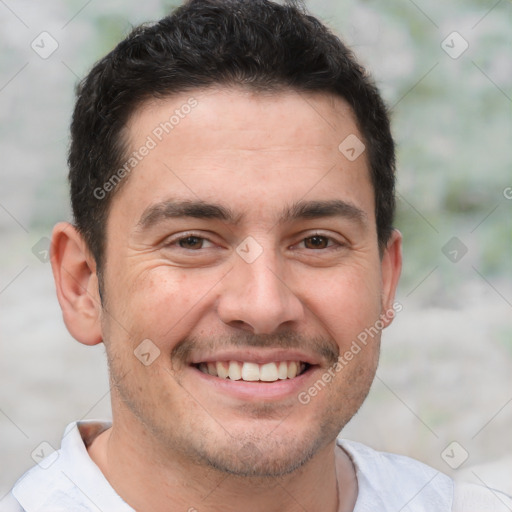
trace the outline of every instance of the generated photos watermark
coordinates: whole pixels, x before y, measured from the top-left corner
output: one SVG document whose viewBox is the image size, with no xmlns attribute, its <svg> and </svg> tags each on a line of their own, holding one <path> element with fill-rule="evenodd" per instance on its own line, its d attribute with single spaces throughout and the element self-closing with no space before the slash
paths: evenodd
<svg viewBox="0 0 512 512">
<path fill-rule="evenodd" d="M 304 405 L 310 404 L 312 398 L 316 396 L 354 359 L 369 342 L 373 339 L 385 328 L 386 324 L 385 320 L 392 320 L 397 314 L 403 310 L 403 306 L 400 302 L 395 301 L 391 308 L 385 311 L 373 325 L 364 329 L 352 342 L 350 348 L 343 353 L 332 366 L 328 368 L 316 382 L 305 391 L 300 392 L 297 397 L 299 402 Z"/>
<path fill-rule="evenodd" d="M 169 119 L 158 124 L 146 138 L 145 142 L 136 150 L 132 152 L 123 165 L 113 173 L 109 179 L 100 187 L 94 189 L 93 194 L 96 199 L 101 200 L 105 198 L 109 192 L 115 189 L 124 178 L 129 175 L 138 164 L 156 148 L 166 135 L 170 134 L 175 127 L 198 105 L 198 102 L 193 96 L 173 112 Z"/>
</svg>

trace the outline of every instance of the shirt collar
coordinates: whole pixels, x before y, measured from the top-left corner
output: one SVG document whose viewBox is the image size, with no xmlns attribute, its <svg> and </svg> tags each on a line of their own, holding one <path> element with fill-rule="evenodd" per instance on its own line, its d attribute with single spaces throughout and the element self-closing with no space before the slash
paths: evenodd
<svg viewBox="0 0 512 512">
<path fill-rule="evenodd" d="M 27 512 L 35 512 L 63 510 L 105 512 L 109 511 L 124 512 L 135 512 L 132 508 L 123 501 L 110 485 L 99 468 L 92 460 L 87 451 L 87 447 L 97 435 L 110 427 L 111 423 L 107 421 L 88 421 L 74 422 L 66 427 L 62 441 L 60 450 L 50 455 L 26 473 L 15 485 L 12 493 Z"/>
<path fill-rule="evenodd" d="M 72 510 L 76 512 L 135 512 L 115 491 L 90 457 L 87 448 L 100 433 L 111 427 L 111 422 L 87 420 L 69 424 L 65 430 L 60 449 L 47 457 L 18 480 L 13 489 L 12 493 L 26 512 L 55 512 Z M 435 510 L 445 510 L 447 498 L 453 493 L 453 482 L 446 476 L 416 461 L 403 457 L 378 452 L 356 442 L 338 439 L 336 444 L 351 457 L 356 471 L 358 484 L 358 496 L 354 512 L 371 509 L 378 505 L 381 511 L 395 510 L 389 507 L 390 503 L 396 504 L 403 501 L 402 493 L 391 492 L 389 482 L 403 480 L 407 474 L 410 480 L 406 486 L 426 494 L 422 498 L 442 506 Z M 427 485 L 434 480 L 436 485 Z"/>
</svg>

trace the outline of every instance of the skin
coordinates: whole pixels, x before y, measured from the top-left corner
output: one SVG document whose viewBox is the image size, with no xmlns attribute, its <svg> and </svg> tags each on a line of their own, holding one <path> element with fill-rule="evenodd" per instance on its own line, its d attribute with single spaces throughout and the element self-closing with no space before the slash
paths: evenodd
<svg viewBox="0 0 512 512">
<path fill-rule="evenodd" d="M 103 306 L 99 297 L 95 262 L 78 232 L 66 222 L 56 225 L 53 236 L 52 265 L 66 326 L 78 341 L 91 345 L 104 341 L 107 351 L 112 387 L 113 427 L 96 438 L 88 451 L 118 494 L 136 510 L 259 511 L 352 510 L 358 493 L 355 472 L 348 455 L 334 443 L 338 434 L 363 403 L 375 374 L 380 346 L 380 332 L 305 406 L 296 397 L 315 383 L 351 345 L 357 335 L 383 318 L 385 327 L 392 320 L 384 314 L 391 309 L 401 268 L 401 235 L 395 229 L 382 255 L 378 251 L 373 191 L 365 152 L 351 162 L 337 148 L 350 133 L 361 137 L 351 110 L 344 100 L 330 95 L 286 91 L 268 94 L 218 87 L 141 105 L 127 126 L 128 141 L 135 151 L 157 125 L 193 96 L 199 103 L 134 169 L 112 200 L 106 231 L 106 265 L 103 271 Z M 231 392 L 233 387 L 217 387 L 218 377 L 206 377 L 189 363 L 207 360 L 226 349 L 256 357 L 296 357 L 297 353 L 315 363 L 295 387 L 271 397 L 264 393 L 274 384 L 245 383 L 243 397 Z M 217 203 L 230 208 L 239 219 L 163 218 L 144 228 L 140 220 L 152 205 L 172 199 Z M 341 200 L 360 214 L 278 221 L 284 207 L 299 201 Z M 161 354 L 147 366 L 134 356 L 134 350 L 147 338 Z M 249 235 L 257 242 L 261 254 L 250 264 L 236 250 Z M 205 238 L 181 240 L 191 235 Z"/>
</svg>

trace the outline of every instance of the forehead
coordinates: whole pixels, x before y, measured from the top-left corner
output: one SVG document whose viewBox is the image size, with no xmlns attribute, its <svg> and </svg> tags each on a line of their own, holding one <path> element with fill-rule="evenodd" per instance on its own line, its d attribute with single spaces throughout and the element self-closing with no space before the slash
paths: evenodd
<svg viewBox="0 0 512 512">
<path fill-rule="evenodd" d="M 350 159 L 342 152 L 344 141 L 363 141 L 353 112 L 344 99 L 327 94 L 286 91 L 264 93 L 234 88 L 216 88 L 205 90 L 196 90 L 163 99 L 149 101 L 139 107 L 128 123 L 126 133 L 127 145 L 137 162 L 114 203 L 121 201 L 140 213 L 151 204 L 164 201 L 168 196 L 228 204 L 237 215 L 253 209 L 255 215 L 264 215 L 267 208 L 282 209 L 283 203 L 291 203 L 303 198 L 314 199 L 315 194 L 330 199 L 347 199 L 368 204 L 356 205 L 361 209 L 372 210 L 373 195 L 365 151 L 357 159 Z"/>
<path fill-rule="evenodd" d="M 275 147 L 281 141 L 290 142 L 290 136 L 298 143 L 302 142 L 308 145 L 319 142 L 330 148 L 339 146 L 337 141 L 343 133 L 359 134 L 356 117 L 352 108 L 344 99 L 333 94 L 316 92 L 302 92 L 286 89 L 271 91 L 255 91 L 249 88 L 217 86 L 205 89 L 196 89 L 186 93 L 181 93 L 160 99 L 151 99 L 141 104 L 132 115 L 127 124 L 126 136 L 129 143 L 136 144 L 140 137 L 151 134 L 157 142 L 170 143 L 169 135 L 187 134 L 186 129 L 190 124 L 200 125 L 209 130 L 208 139 L 216 145 L 225 142 L 233 146 L 241 143 L 248 149 L 252 147 L 250 142 L 255 142 L 255 147 L 271 140 Z M 251 141 L 250 134 L 261 135 L 263 131 L 269 138 Z M 225 139 L 226 131 L 234 130 L 238 136 L 234 132 L 229 141 Z M 206 132 L 194 134 L 205 139 Z"/>
</svg>

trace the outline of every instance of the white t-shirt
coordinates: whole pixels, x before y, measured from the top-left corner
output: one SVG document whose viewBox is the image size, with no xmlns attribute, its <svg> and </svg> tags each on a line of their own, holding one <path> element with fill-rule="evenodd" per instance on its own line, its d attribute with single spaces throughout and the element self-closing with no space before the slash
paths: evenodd
<svg viewBox="0 0 512 512">
<path fill-rule="evenodd" d="M 455 485 L 452 479 L 434 469 L 408 457 L 379 452 L 359 443 L 340 439 L 338 443 L 350 456 L 356 469 L 359 495 L 353 512 L 512 512 L 512 499 L 503 494 L 485 487 L 469 484 Z M 0 503 L 0 512 L 135 512 L 113 489 L 90 457 L 86 448 L 96 436 L 109 427 L 111 423 L 89 420 L 72 423 L 66 428 L 60 449 L 45 458 L 21 477 L 7 496 Z"/>
</svg>

